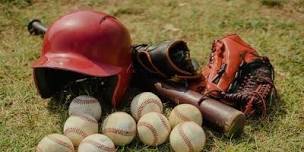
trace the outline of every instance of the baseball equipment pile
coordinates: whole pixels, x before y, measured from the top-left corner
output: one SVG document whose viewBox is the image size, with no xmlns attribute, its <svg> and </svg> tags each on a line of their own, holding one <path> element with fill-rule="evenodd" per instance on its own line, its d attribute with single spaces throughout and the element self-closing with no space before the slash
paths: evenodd
<svg viewBox="0 0 304 152">
<path fill-rule="evenodd" d="M 268 58 L 263 56 L 259 56 L 256 50 L 244 41 L 236 34 L 232 34 L 213 42 L 212 49 L 209 59 L 209 63 L 198 72 L 197 65 L 194 60 L 190 58 L 190 52 L 185 42 L 181 41 L 167 42 L 161 44 L 157 46 L 149 46 L 146 44 L 136 45 L 134 48 L 133 54 L 135 62 L 135 68 L 140 75 L 145 75 L 145 78 L 150 79 L 155 79 L 155 77 L 163 77 L 159 79 L 165 79 L 175 83 L 183 84 L 186 89 L 189 89 L 199 93 L 207 97 L 215 99 L 240 110 L 247 116 L 260 115 L 265 116 L 266 114 L 267 107 L 275 95 L 274 78 L 274 70 Z M 152 78 L 150 74 L 154 74 Z"/>
<path fill-rule="evenodd" d="M 79 151 L 116 151 L 115 145 L 120 146 L 130 144 L 137 134 L 140 141 L 146 145 L 155 146 L 162 144 L 169 138 L 171 147 L 175 151 L 201 151 L 206 143 L 206 136 L 202 125 L 224 133 L 229 136 L 239 135 L 243 130 L 246 118 L 257 116 L 264 117 L 276 94 L 274 83 L 274 69 L 267 57 L 259 55 L 257 51 L 235 34 L 226 36 L 213 42 L 208 64 L 201 67 L 198 61 L 191 57 L 186 41 L 180 40 L 167 41 L 152 45 L 146 44 L 132 45 L 130 35 L 127 29 L 114 17 L 101 12 L 87 10 L 74 12 L 61 17 L 48 28 L 44 27 L 39 20 L 34 20 L 29 23 L 28 30 L 31 34 L 45 36 L 40 58 L 33 65 L 34 82 L 39 93 L 42 98 L 55 97 L 62 93 L 69 104 L 69 117 L 64 124 L 63 135 L 57 134 L 52 134 L 43 138 L 37 147 L 37 151 L 74 151 L 77 147 Z M 116 111 L 102 120 L 104 105 L 111 105 L 116 109 L 121 102 L 126 95 L 128 87 L 138 87 L 142 92 L 133 97 L 130 104 L 131 115 L 123 111 Z M 162 103 L 168 100 L 178 105 L 171 112 L 168 118 L 162 113 L 166 107 Z M 101 129 L 97 126 L 102 122 Z M 100 129 L 103 134 L 97 134 Z"/>
</svg>

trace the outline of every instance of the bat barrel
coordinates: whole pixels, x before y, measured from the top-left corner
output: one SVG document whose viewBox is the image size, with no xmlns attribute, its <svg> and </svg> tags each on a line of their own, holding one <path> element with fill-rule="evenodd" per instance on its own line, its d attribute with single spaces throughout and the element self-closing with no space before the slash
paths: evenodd
<svg viewBox="0 0 304 152">
<path fill-rule="evenodd" d="M 32 20 L 31 22 L 29 22 L 28 26 L 28 30 L 31 35 L 39 35 L 43 36 L 47 30 L 47 28 L 42 24 L 40 20 L 36 19 Z"/>
<path fill-rule="evenodd" d="M 244 128 L 246 119 L 244 114 L 240 111 L 235 109 L 220 102 L 216 100 L 208 98 L 205 98 L 200 104 L 199 108 L 201 111 L 205 120 L 210 125 L 214 128 L 223 132 L 228 136 L 238 136 L 241 132 L 242 134 L 243 128 Z"/>
</svg>

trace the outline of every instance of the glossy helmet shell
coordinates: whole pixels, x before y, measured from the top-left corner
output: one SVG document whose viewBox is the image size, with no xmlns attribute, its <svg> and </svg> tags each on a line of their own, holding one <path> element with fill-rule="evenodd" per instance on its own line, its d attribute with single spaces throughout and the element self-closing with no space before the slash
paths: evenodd
<svg viewBox="0 0 304 152">
<path fill-rule="evenodd" d="M 95 77 L 104 77 L 117 76 L 117 81 L 111 99 L 114 106 L 118 104 L 127 88 L 127 87 L 131 73 L 131 39 L 128 30 L 114 17 L 101 12 L 89 11 L 77 11 L 61 17 L 50 26 L 45 34 L 41 56 L 33 65 L 34 80 L 39 93 L 43 98 L 47 98 L 51 96 L 63 86 L 66 81 L 62 82 L 48 82 L 51 80 L 48 75 L 50 69 L 57 71 L 67 71 Z M 53 83 L 57 83 L 57 85 L 53 85 Z"/>
</svg>

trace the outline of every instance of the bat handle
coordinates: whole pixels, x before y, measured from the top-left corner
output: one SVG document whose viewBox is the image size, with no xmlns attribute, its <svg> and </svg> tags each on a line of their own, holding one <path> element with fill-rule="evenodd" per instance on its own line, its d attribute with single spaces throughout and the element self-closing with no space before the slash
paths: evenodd
<svg viewBox="0 0 304 152">
<path fill-rule="evenodd" d="M 47 30 L 47 28 L 42 24 L 40 20 L 36 19 L 33 19 L 33 20 L 29 22 L 27 28 L 28 26 L 28 32 L 32 35 L 39 35 L 43 36 Z"/>
</svg>

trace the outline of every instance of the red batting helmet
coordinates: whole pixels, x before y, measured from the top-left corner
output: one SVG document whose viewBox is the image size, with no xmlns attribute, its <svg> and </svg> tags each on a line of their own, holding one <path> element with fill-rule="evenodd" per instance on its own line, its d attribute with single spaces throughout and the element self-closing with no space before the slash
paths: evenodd
<svg viewBox="0 0 304 152">
<path fill-rule="evenodd" d="M 45 35 L 41 57 L 33 64 L 35 84 L 42 98 L 46 98 L 51 97 L 54 93 L 58 91 L 69 81 L 76 78 L 76 77 L 62 75 L 63 71 L 82 74 L 83 75 L 97 77 L 104 77 L 117 76 L 117 81 L 112 94 L 112 105 L 116 106 L 126 90 L 131 72 L 131 39 L 128 31 L 116 18 L 100 12 L 90 11 L 78 11 L 59 18 L 54 24 L 50 26 Z"/>
</svg>

